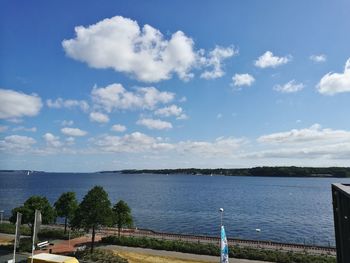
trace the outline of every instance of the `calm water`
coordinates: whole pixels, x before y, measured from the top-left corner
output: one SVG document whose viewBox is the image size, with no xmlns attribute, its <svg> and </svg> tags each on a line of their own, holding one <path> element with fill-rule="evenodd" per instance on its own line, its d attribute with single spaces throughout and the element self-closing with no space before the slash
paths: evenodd
<svg viewBox="0 0 350 263">
<path fill-rule="evenodd" d="M 29 175 L 10 173 L 0 173 L 0 210 L 5 210 L 5 214 L 9 215 L 11 208 L 21 205 L 30 195 L 44 195 L 53 203 L 61 193 L 68 191 L 75 191 L 80 201 L 92 186 L 99 185 L 104 187 L 113 203 L 120 199 L 124 200 L 131 206 L 135 221 L 135 225 L 140 228 L 148 228 L 154 230 L 181 233 L 192 233 L 210 235 L 218 235 L 219 231 L 220 218 L 218 210 L 221 206 L 225 209 L 224 222 L 229 237 L 249 238 L 288 242 L 313 243 L 327 245 L 334 245 L 334 237 L 331 192 L 331 183 L 338 182 L 350 183 L 350 179 L 326 178 L 291 178 L 198 176 L 180 175 L 173 176 L 145 174 L 126 175 L 118 174 L 63 174 L 53 173 Z M 260 228 L 262 232 L 256 233 L 255 228 Z"/>
</svg>

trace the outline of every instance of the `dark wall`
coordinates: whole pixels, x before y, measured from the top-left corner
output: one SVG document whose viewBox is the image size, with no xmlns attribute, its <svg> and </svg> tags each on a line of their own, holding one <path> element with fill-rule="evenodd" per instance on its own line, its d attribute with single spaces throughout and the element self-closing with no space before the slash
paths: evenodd
<svg viewBox="0 0 350 263">
<path fill-rule="evenodd" d="M 333 184 L 332 187 L 333 207 L 334 217 L 335 233 L 336 237 L 337 257 L 337 263 L 350 263 L 350 185 L 337 184 Z"/>
</svg>

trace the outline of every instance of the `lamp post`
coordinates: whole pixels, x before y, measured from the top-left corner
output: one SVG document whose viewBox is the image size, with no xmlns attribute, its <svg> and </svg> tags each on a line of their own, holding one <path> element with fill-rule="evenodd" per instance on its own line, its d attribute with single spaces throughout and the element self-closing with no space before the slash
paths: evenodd
<svg viewBox="0 0 350 263">
<path fill-rule="evenodd" d="M 0 215 L 1 219 L 0 223 L 1 221 L 1 225 L 3 222 L 3 218 L 4 210 L 0 210 Z"/>
<path fill-rule="evenodd" d="M 220 226 L 224 225 L 222 223 L 223 219 L 223 215 L 224 209 L 222 208 L 219 209 L 220 214 L 221 222 Z"/>
</svg>

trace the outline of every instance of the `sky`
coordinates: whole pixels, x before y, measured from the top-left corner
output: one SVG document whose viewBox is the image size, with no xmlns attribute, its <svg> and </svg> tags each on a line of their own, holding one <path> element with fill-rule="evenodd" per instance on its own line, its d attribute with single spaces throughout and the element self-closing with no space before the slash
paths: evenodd
<svg viewBox="0 0 350 263">
<path fill-rule="evenodd" d="M 345 0 L 321 1 L 153 1 L 31 1 L 3 0 L 0 4 L 0 169 L 22 169 L 69 172 L 88 172 L 104 170 L 195 167 L 202 168 L 231 168 L 290 165 L 301 166 L 349 166 L 350 152 L 350 15 L 350 2 Z"/>
</svg>

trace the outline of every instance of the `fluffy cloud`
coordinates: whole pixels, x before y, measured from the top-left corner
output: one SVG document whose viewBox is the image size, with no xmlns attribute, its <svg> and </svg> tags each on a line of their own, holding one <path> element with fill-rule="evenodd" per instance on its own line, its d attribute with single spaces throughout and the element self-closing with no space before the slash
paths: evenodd
<svg viewBox="0 0 350 263">
<path fill-rule="evenodd" d="M 248 74 L 236 74 L 232 77 L 233 85 L 236 86 L 251 86 L 255 81 L 254 77 L 252 75 Z"/>
<path fill-rule="evenodd" d="M 105 123 L 109 122 L 109 118 L 108 115 L 98 112 L 91 112 L 89 116 L 91 121 L 101 123 Z"/>
<path fill-rule="evenodd" d="M 61 132 L 66 135 L 69 136 L 77 137 L 84 136 L 88 133 L 87 132 L 78 128 L 70 128 L 66 127 L 61 129 Z"/>
<path fill-rule="evenodd" d="M 291 80 L 283 85 L 275 85 L 273 89 L 276 91 L 283 93 L 294 93 L 300 91 L 305 87 L 303 83 L 296 83 L 295 80 Z"/>
<path fill-rule="evenodd" d="M 258 140 L 259 142 L 280 144 L 283 143 L 293 144 L 298 143 L 308 143 L 312 142 L 314 143 L 318 143 L 325 142 L 323 143 L 336 142 L 340 142 L 344 141 L 345 142 L 350 140 L 350 131 L 340 130 L 336 130 L 325 128 L 327 129 L 322 129 L 321 125 L 315 124 L 310 127 L 303 129 L 294 129 L 290 131 L 270 134 L 259 137 Z"/>
<path fill-rule="evenodd" d="M 29 95 L 19 92 L 12 90 L 4 89 L 0 89 L 0 119 L 8 119 L 19 118 L 27 116 L 36 116 L 39 112 L 42 106 L 41 98 L 36 95 Z"/>
<path fill-rule="evenodd" d="M 116 71 L 131 74 L 139 80 L 147 82 L 156 82 L 171 78 L 172 74 L 176 74 L 182 79 L 187 79 L 193 76 L 190 72 L 196 61 L 196 54 L 193 48 L 194 44 L 193 40 L 180 31 L 175 32 L 168 41 L 160 31 L 147 24 L 140 28 L 137 22 L 120 16 L 116 16 L 109 19 L 108 18 L 88 27 L 80 26 L 75 27 L 76 38 L 62 41 L 62 45 L 67 55 L 72 58 L 87 63 L 90 67 L 99 68 L 112 68 Z"/>
<path fill-rule="evenodd" d="M 343 73 L 328 73 L 322 77 L 322 78 L 318 84 L 317 87 L 318 92 L 325 95 L 333 95 L 338 93 L 349 92 L 350 92 L 350 58 L 346 61 L 344 71 Z"/>
<path fill-rule="evenodd" d="M 213 142 L 201 141 L 186 141 L 180 142 L 175 146 L 179 152 L 193 154 L 208 158 L 212 157 L 223 156 L 228 157 L 237 154 L 237 150 L 244 144 L 248 142 L 244 139 L 240 139 L 231 137 L 217 137 Z"/>
<path fill-rule="evenodd" d="M 104 88 L 100 88 L 94 87 L 92 91 L 92 97 L 93 101 L 97 106 L 102 108 L 108 112 L 110 112 L 116 109 L 120 109 L 124 110 L 129 109 L 153 109 L 156 105 L 161 104 L 165 104 L 171 102 L 174 98 L 176 94 L 169 92 L 163 92 L 153 87 L 145 87 L 139 88 L 134 91 L 128 91 L 120 84 L 111 84 Z"/>
<path fill-rule="evenodd" d="M 157 139 L 139 132 L 135 132 L 130 134 L 127 134 L 121 137 L 117 136 L 103 136 L 95 140 L 94 143 L 100 150 L 108 152 L 119 152 L 138 153 L 148 151 L 153 151 L 168 150 L 173 148 L 172 144 L 165 143 L 159 138 Z"/>
<path fill-rule="evenodd" d="M 34 139 L 30 137 L 17 135 L 9 135 L 11 136 L 7 136 L 2 140 L 0 140 L 0 151 L 7 153 L 26 153 L 31 150 L 32 145 L 36 143 L 35 139 Z"/>
<path fill-rule="evenodd" d="M 327 59 L 326 55 L 322 54 L 318 54 L 320 55 L 312 55 L 308 58 L 311 60 L 318 63 L 323 62 L 325 62 Z"/>
<path fill-rule="evenodd" d="M 179 116 L 183 115 L 183 110 L 182 108 L 177 106 L 178 105 L 169 105 L 171 106 L 164 107 L 156 110 L 155 113 L 156 115 L 166 117 L 172 116 L 181 117 Z"/>
<path fill-rule="evenodd" d="M 116 124 L 112 126 L 111 129 L 113 131 L 119 132 L 123 132 L 126 131 L 127 128 L 123 125 L 117 124 Z"/>
<path fill-rule="evenodd" d="M 141 153 L 145 152 L 152 153 L 163 151 L 162 152 L 166 151 L 169 155 L 175 154 L 179 154 L 182 156 L 193 156 L 209 158 L 221 156 L 232 157 L 242 145 L 246 143 L 246 140 L 229 137 L 220 137 L 211 142 L 201 141 L 183 141 L 176 143 L 170 143 L 159 137 L 155 138 L 139 132 L 135 132 L 121 136 L 113 136 L 105 135 L 93 140 L 94 145 L 96 145 L 100 151 L 124 153 Z"/>
<path fill-rule="evenodd" d="M 206 79 L 215 79 L 223 76 L 225 72 L 224 72 L 222 68 L 223 66 L 223 60 L 227 59 L 237 54 L 238 54 L 238 50 L 234 49 L 233 47 L 229 47 L 225 48 L 225 47 L 216 46 L 213 50 L 209 52 L 209 54 L 207 58 L 203 57 L 202 56 L 201 61 L 206 67 L 210 67 L 213 69 L 211 70 L 207 70 L 202 73 L 200 77 Z"/>
<path fill-rule="evenodd" d="M 60 141 L 58 136 L 55 136 L 51 133 L 47 133 L 43 135 L 43 139 L 45 140 L 48 147 L 52 147 L 54 148 L 61 147 L 62 145 L 62 143 Z"/>
<path fill-rule="evenodd" d="M 267 51 L 255 61 L 255 66 L 262 68 L 272 67 L 273 68 L 277 67 L 284 64 L 288 63 L 292 58 L 290 55 L 283 57 L 274 56 L 272 52 L 271 51 Z"/>
<path fill-rule="evenodd" d="M 170 129 L 172 128 L 172 124 L 169 122 L 164 121 L 157 119 L 143 118 L 139 120 L 138 119 L 137 124 L 140 125 L 147 127 L 149 129 L 165 130 Z"/>
<path fill-rule="evenodd" d="M 55 100 L 48 99 L 46 102 L 48 107 L 51 108 L 57 108 L 55 109 L 66 108 L 71 109 L 77 107 L 81 109 L 81 110 L 85 112 L 88 111 L 89 107 L 88 103 L 86 101 L 82 100 L 70 100 L 72 99 L 65 100 L 61 98 L 59 98 Z"/>
</svg>

